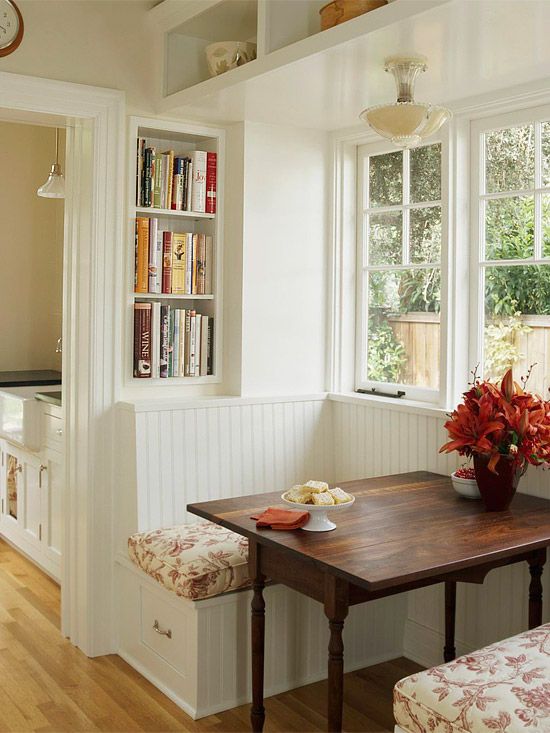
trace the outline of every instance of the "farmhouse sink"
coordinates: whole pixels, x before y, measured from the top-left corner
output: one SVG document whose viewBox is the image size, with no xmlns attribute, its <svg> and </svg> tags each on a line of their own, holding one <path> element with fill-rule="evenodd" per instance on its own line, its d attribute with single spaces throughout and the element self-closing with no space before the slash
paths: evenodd
<svg viewBox="0 0 550 733">
<path fill-rule="evenodd" d="M 33 386 L 6 388 L 0 391 L 0 437 L 16 443 L 30 450 L 39 450 L 41 446 L 41 421 L 42 407 L 40 402 L 34 398 L 38 388 L 43 393 L 50 391 L 59 391 L 59 385 L 48 385 L 37 388 Z"/>
</svg>

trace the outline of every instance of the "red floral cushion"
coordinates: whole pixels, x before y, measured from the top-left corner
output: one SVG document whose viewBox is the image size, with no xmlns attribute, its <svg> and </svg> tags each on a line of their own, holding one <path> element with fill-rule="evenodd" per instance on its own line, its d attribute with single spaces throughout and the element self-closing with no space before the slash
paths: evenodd
<svg viewBox="0 0 550 733">
<path fill-rule="evenodd" d="M 160 529 L 132 535 L 128 541 L 129 554 L 134 563 L 158 582 L 178 595 L 194 600 L 202 599 L 240 588 L 249 584 L 248 565 L 248 541 L 244 537 L 211 522 L 202 522 L 190 525 L 182 525 L 166 529 Z"/>
<path fill-rule="evenodd" d="M 394 714 L 397 724 L 406 731 L 417 733 L 495 733 L 524 733 L 532 731 L 539 733 L 550 733 L 550 623 L 457 659 L 451 662 L 408 677 L 398 682 L 394 689 Z"/>
</svg>

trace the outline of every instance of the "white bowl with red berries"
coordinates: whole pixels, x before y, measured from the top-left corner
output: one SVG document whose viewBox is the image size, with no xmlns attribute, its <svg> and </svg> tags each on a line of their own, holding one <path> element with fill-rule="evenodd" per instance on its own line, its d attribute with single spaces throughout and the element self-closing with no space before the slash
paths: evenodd
<svg viewBox="0 0 550 733">
<path fill-rule="evenodd" d="M 452 485 L 456 492 L 462 496 L 469 499 L 481 499 L 480 494 L 475 476 L 474 468 L 462 466 L 451 474 Z"/>
</svg>

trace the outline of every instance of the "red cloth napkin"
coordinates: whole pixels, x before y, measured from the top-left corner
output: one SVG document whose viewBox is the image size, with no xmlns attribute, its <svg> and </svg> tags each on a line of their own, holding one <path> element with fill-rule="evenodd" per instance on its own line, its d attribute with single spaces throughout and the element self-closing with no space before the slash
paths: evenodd
<svg viewBox="0 0 550 733">
<path fill-rule="evenodd" d="M 303 527 L 307 522 L 310 516 L 309 512 L 305 511 L 299 511 L 282 509 L 274 507 L 270 507 L 259 515 L 250 517 L 256 520 L 256 528 L 266 527 L 270 527 L 275 530 L 293 530 Z"/>
</svg>

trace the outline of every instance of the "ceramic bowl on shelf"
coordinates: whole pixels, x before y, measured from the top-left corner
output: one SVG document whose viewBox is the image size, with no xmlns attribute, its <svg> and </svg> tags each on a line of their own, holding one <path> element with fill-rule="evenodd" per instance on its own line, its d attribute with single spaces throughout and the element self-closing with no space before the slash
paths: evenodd
<svg viewBox="0 0 550 733">
<path fill-rule="evenodd" d="M 332 515 L 336 512 L 350 507 L 355 501 L 355 497 L 350 495 L 351 497 L 350 501 L 343 503 L 331 505 L 324 505 L 302 504 L 287 500 L 286 496 L 288 492 L 284 492 L 281 496 L 283 502 L 292 508 L 307 511 L 311 514 L 307 524 L 301 528 L 307 531 L 320 532 L 329 531 L 335 529 L 337 525 L 329 519 L 328 515 Z"/>
<path fill-rule="evenodd" d="M 456 471 L 451 474 L 451 479 L 453 487 L 458 494 L 469 499 L 480 499 L 481 497 L 477 483 L 475 478 L 464 478 L 457 476 Z"/>
<path fill-rule="evenodd" d="M 205 50 L 207 63 L 211 76 L 216 76 L 243 65 L 256 58 L 256 44 L 251 42 L 231 41 L 225 41 L 209 44 Z"/>
</svg>

